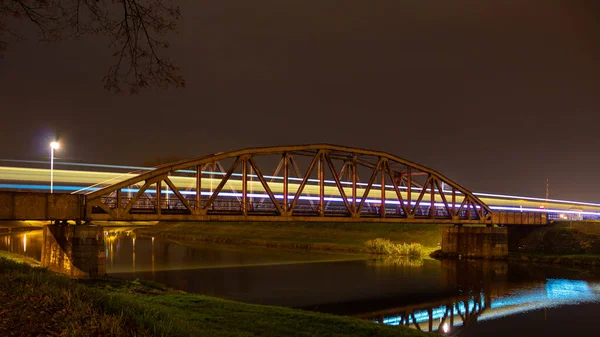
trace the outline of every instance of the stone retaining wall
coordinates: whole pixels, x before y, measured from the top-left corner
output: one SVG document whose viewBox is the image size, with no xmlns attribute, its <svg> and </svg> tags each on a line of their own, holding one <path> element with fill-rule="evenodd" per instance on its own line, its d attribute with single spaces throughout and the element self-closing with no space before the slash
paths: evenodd
<svg viewBox="0 0 600 337">
<path fill-rule="evenodd" d="M 508 234 L 506 228 L 490 227 L 472 227 L 462 226 L 460 227 L 446 227 L 442 228 L 442 253 L 447 256 L 453 256 L 469 258 L 486 258 L 490 259 L 507 258 L 508 254 Z"/>
</svg>

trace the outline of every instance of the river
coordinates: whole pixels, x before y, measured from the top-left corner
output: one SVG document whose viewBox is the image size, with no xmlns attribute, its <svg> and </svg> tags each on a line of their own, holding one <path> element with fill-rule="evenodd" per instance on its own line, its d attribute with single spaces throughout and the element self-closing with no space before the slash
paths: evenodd
<svg viewBox="0 0 600 337">
<path fill-rule="evenodd" d="M 375 258 L 362 255 L 212 244 L 185 244 L 158 238 L 137 236 L 130 228 L 105 228 L 105 250 L 108 274 L 120 278 L 149 280 L 159 282 L 176 289 L 251 303 L 277 305 L 368 319 L 383 324 L 398 325 L 455 336 L 564 336 L 574 334 L 596 335 L 600 316 L 600 269 L 579 269 L 554 266 L 516 264 L 499 261 L 468 260 L 450 261 Z M 28 256 L 39 260 L 41 256 L 42 231 L 0 235 L 0 249 Z"/>
</svg>

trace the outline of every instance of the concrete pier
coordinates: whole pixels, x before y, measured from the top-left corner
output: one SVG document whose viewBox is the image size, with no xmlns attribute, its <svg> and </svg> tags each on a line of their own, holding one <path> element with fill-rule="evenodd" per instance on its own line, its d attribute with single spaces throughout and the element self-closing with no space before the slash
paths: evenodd
<svg viewBox="0 0 600 337">
<path fill-rule="evenodd" d="M 449 257 L 479 258 L 490 259 L 502 259 L 508 257 L 508 235 L 507 228 L 491 227 L 474 227 L 462 226 L 460 227 L 446 227 L 442 228 L 442 254 Z"/>
<path fill-rule="evenodd" d="M 106 275 L 106 259 L 104 249 L 104 237 L 102 227 L 87 225 L 79 225 L 75 226 L 63 225 L 49 225 L 44 227 L 43 232 L 43 244 L 41 260 L 43 266 L 47 267 L 51 270 L 75 278 L 81 278 L 100 277 Z"/>
</svg>

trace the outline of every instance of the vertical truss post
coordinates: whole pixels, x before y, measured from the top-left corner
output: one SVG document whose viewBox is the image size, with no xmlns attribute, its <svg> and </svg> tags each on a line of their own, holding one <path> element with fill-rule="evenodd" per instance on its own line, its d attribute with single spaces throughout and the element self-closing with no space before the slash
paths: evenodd
<svg viewBox="0 0 600 337">
<path fill-rule="evenodd" d="M 284 152 L 283 157 L 283 180 L 284 178 L 283 187 L 283 201 L 282 210 L 284 214 L 284 215 L 288 215 L 288 205 L 289 207 L 288 200 L 289 178 L 289 154 L 286 152 Z"/>
<path fill-rule="evenodd" d="M 408 211 L 407 216 L 410 218 L 414 218 L 414 214 L 412 208 L 411 199 L 412 179 L 412 168 L 409 166 L 407 166 L 407 209 Z"/>
<path fill-rule="evenodd" d="M 387 161 L 387 159 L 381 158 L 379 159 L 383 161 L 381 167 L 381 197 L 380 216 L 385 218 L 386 214 L 386 207 L 385 202 L 386 198 L 385 193 L 385 169 Z"/>
<path fill-rule="evenodd" d="M 248 163 L 247 158 L 243 158 L 242 163 L 242 201 L 241 206 L 243 215 L 246 216 L 247 214 L 247 173 Z"/>
<path fill-rule="evenodd" d="M 431 179 L 431 191 L 430 189 L 431 195 L 430 216 L 433 219 L 435 219 L 435 182 L 436 178 L 435 177 Z"/>
<path fill-rule="evenodd" d="M 357 211 L 356 196 L 357 198 L 357 155 L 353 153 L 352 166 L 352 212 L 358 216 Z"/>
<path fill-rule="evenodd" d="M 116 190 L 116 207 L 118 213 L 120 208 L 121 208 L 121 204 L 122 192 L 120 188 Z"/>
<path fill-rule="evenodd" d="M 469 199 L 466 204 L 466 219 L 469 220 L 470 220 L 471 216 L 470 205 L 470 199 Z"/>
<path fill-rule="evenodd" d="M 249 169 L 250 187 L 249 194 L 251 195 L 249 198 L 249 209 L 252 210 L 253 210 L 254 206 L 254 199 L 253 195 L 254 191 L 253 184 L 253 180 L 254 170 L 252 166 L 250 165 Z"/>
<path fill-rule="evenodd" d="M 452 186 L 452 215 L 451 213 L 452 218 L 455 218 L 457 216 L 456 212 L 455 208 L 456 209 L 455 205 L 456 201 L 456 190 L 454 186 Z"/>
<path fill-rule="evenodd" d="M 155 198 L 156 206 L 156 211 L 157 215 L 161 215 L 161 181 L 157 181 L 156 184 L 156 194 Z"/>
<path fill-rule="evenodd" d="M 318 164 L 318 168 L 319 190 L 319 214 L 320 216 L 324 216 L 325 212 L 324 195 L 324 152 L 319 153 Z"/>
<path fill-rule="evenodd" d="M 201 188 L 202 166 L 197 164 L 196 169 L 196 193 L 195 210 L 200 210 L 201 208 Z"/>
<path fill-rule="evenodd" d="M 210 177 L 209 175 L 210 181 L 210 191 L 212 197 L 213 189 L 214 173 L 216 169 L 216 163 L 214 162 L 212 162 L 210 166 Z"/>
</svg>

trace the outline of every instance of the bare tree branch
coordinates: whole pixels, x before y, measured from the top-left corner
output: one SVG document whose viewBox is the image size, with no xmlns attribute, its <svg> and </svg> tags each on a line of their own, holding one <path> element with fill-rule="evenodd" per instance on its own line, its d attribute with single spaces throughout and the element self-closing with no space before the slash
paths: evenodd
<svg viewBox="0 0 600 337">
<path fill-rule="evenodd" d="M 109 68 L 103 80 L 105 89 L 115 92 L 128 91 L 135 93 L 146 87 L 182 87 L 186 84 L 179 72 L 179 68 L 164 54 L 169 45 L 165 36 L 176 31 L 176 23 L 181 18 L 179 7 L 172 4 L 170 0 L 0 0 L 0 50 L 7 47 L 6 37 L 22 37 L 13 29 L 8 26 L 10 18 L 30 22 L 38 29 L 41 41 L 47 42 L 87 35 L 100 35 L 108 37 L 115 61 Z"/>
</svg>

